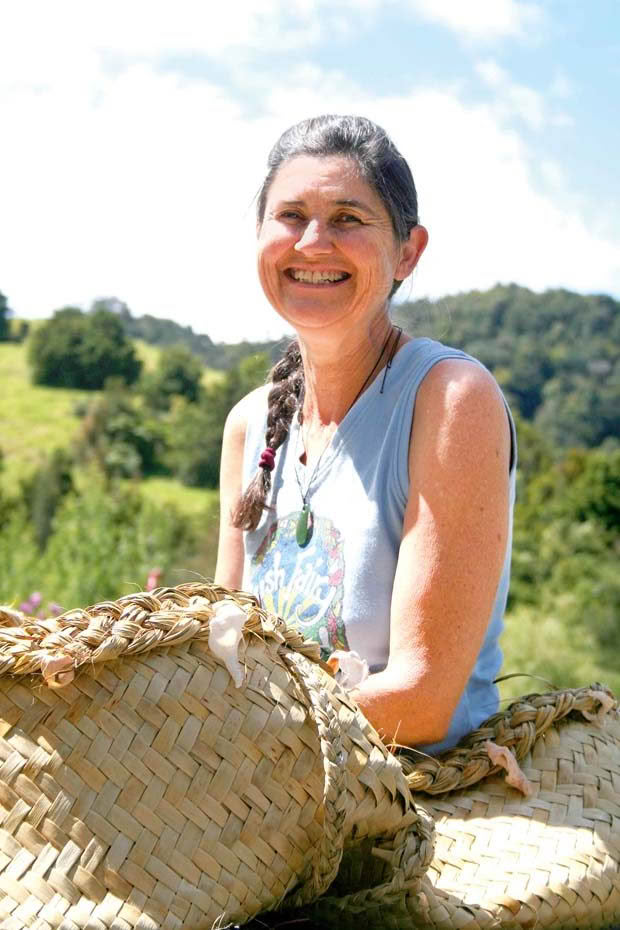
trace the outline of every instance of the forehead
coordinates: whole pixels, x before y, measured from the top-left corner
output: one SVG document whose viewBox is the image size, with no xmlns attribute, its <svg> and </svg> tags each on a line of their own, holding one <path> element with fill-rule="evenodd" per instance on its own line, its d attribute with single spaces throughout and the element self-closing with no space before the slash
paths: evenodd
<svg viewBox="0 0 620 930">
<path fill-rule="evenodd" d="M 387 212 L 381 199 L 375 190 L 364 178 L 357 163 L 352 159 L 342 156 L 315 157 L 302 155 L 286 160 L 279 169 L 272 183 L 266 203 L 306 201 L 314 197 L 336 201 L 347 200 L 356 200 L 365 204 L 375 212 Z"/>
</svg>

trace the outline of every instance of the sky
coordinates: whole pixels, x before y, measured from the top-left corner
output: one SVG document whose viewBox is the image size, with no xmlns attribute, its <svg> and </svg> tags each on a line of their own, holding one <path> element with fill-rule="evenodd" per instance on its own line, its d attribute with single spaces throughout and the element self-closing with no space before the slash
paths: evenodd
<svg viewBox="0 0 620 930">
<path fill-rule="evenodd" d="M 539 291 L 556 287 L 620 297 L 620 0 L 253 0 L 174 0 L 0 0 L 0 288 L 17 318 L 41 318 L 66 305 L 88 308 L 95 299 L 117 297 L 134 313 L 170 318 L 218 341 L 277 338 L 288 329 L 263 297 L 255 270 L 255 198 L 272 144 L 289 125 L 317 113 L 356 113 L 370 117 L 387 130 L 412 167 L 419 196 L 420 218 L 430 231 L 429 246 L 400 298 L 436 297 L 513 282 Z"/>
</svg>

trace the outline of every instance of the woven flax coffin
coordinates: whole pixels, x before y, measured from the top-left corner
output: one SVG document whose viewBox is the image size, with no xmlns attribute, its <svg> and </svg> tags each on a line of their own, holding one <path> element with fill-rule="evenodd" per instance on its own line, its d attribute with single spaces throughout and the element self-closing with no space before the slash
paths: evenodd
<svg viewBox="0 0 620 930">
<path fill-rule="evenodd" d="M 319 663 L 318 648 L 258 608 L 253 598 L 200 583 L 133 595 L 47 621 L 36 621 L 0 608 L 0 930 L 211 930 L 279 908 L 316 926 L 404 930 L 411 928 L 598 927 L 620 922 L 620 720 L 615 702 L 602 686 L 526 697 L 437 760 L 392 756 L 359 710 Z M 209 647 L 209 632 L 222 600 L 245 611 L 239 651 L 241 685 L 237 688 L 227 666 Z M 512 749 L 531 785 L 528 798 L 508 785 L 487 752 L 487 740 Z"/>
<path fill-rule="evenodd" d="M 559 930 L 583 930 L 620 925 L 620 714 L 608 691 L 599 686 L 530 696 L 519 700 L 438 760 L 429 759 L 415 764 L 403 760 L 419 813 L 429 813 L 435 824 L 435 854 L 420 884 L 414 862 L 399 861 L 381 888 L 336 895 L 339 883 L 313 906 L 314 917 L 321 926 L 394 930 L 468 928 L 555 928 Z M 510 786 L 490 761 L 485 742 L 490 739 L 513 750 L 530 785 L 528 796 Z"/>
<path fill-rule="evenodd" d="M 229 593 L 212 585 L 189 585 L 130 596 L 46 621 L 34 621 L 0 609 L 0 923 L 1 930 L 132 930 L 196 930 L 243 921 L 286 900 L 297 907 L 315 899 L 334 880 L 345 846 L 381 836 L 385 852 L 406 842 L 409 855 L 428 860 L 432 847 L 418 836 L 418 820 L 402 769 L 355 706 L 320 666 L 317 648 L 259 610 L 251 597 L 235 596 L 248 617 L 238 651 L 244 683 L 237 689 L 225 665 L 208 650 L 212 605 Z"/>
</svg>

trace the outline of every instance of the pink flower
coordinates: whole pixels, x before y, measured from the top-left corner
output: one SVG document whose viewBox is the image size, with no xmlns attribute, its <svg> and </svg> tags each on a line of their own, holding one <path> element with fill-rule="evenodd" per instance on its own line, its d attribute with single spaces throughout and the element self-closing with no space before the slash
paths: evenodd
<svg viewBox="0 0 620 930">
<path fill-rule="evenodd" d="M 145 590 L 147 591 L 151 591 L 158 587 L 160 578 L 162 574 L 162 570 L 158 568 L 153 568 L 149 573 L 147 578 Z"/>
</svg>

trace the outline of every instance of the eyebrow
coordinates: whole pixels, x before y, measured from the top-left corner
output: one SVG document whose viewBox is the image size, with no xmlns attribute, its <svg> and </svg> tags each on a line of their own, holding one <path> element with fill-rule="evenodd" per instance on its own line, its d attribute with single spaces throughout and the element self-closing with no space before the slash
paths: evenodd
<svg viewBox="0 0 620 930">
<path fill-rule="evenodd" d="M 346 206 L 361 210 L 373 216 L 377 215 L 375 211 L 365 202 L 353 198 L 351 199 L 342 199 L 334 201 L 335 206 Z M 305 206 L 306 202 L 302 200 L 292 200 L 290 201 L 282 201 L 281 206 Z"/>
</svg>

